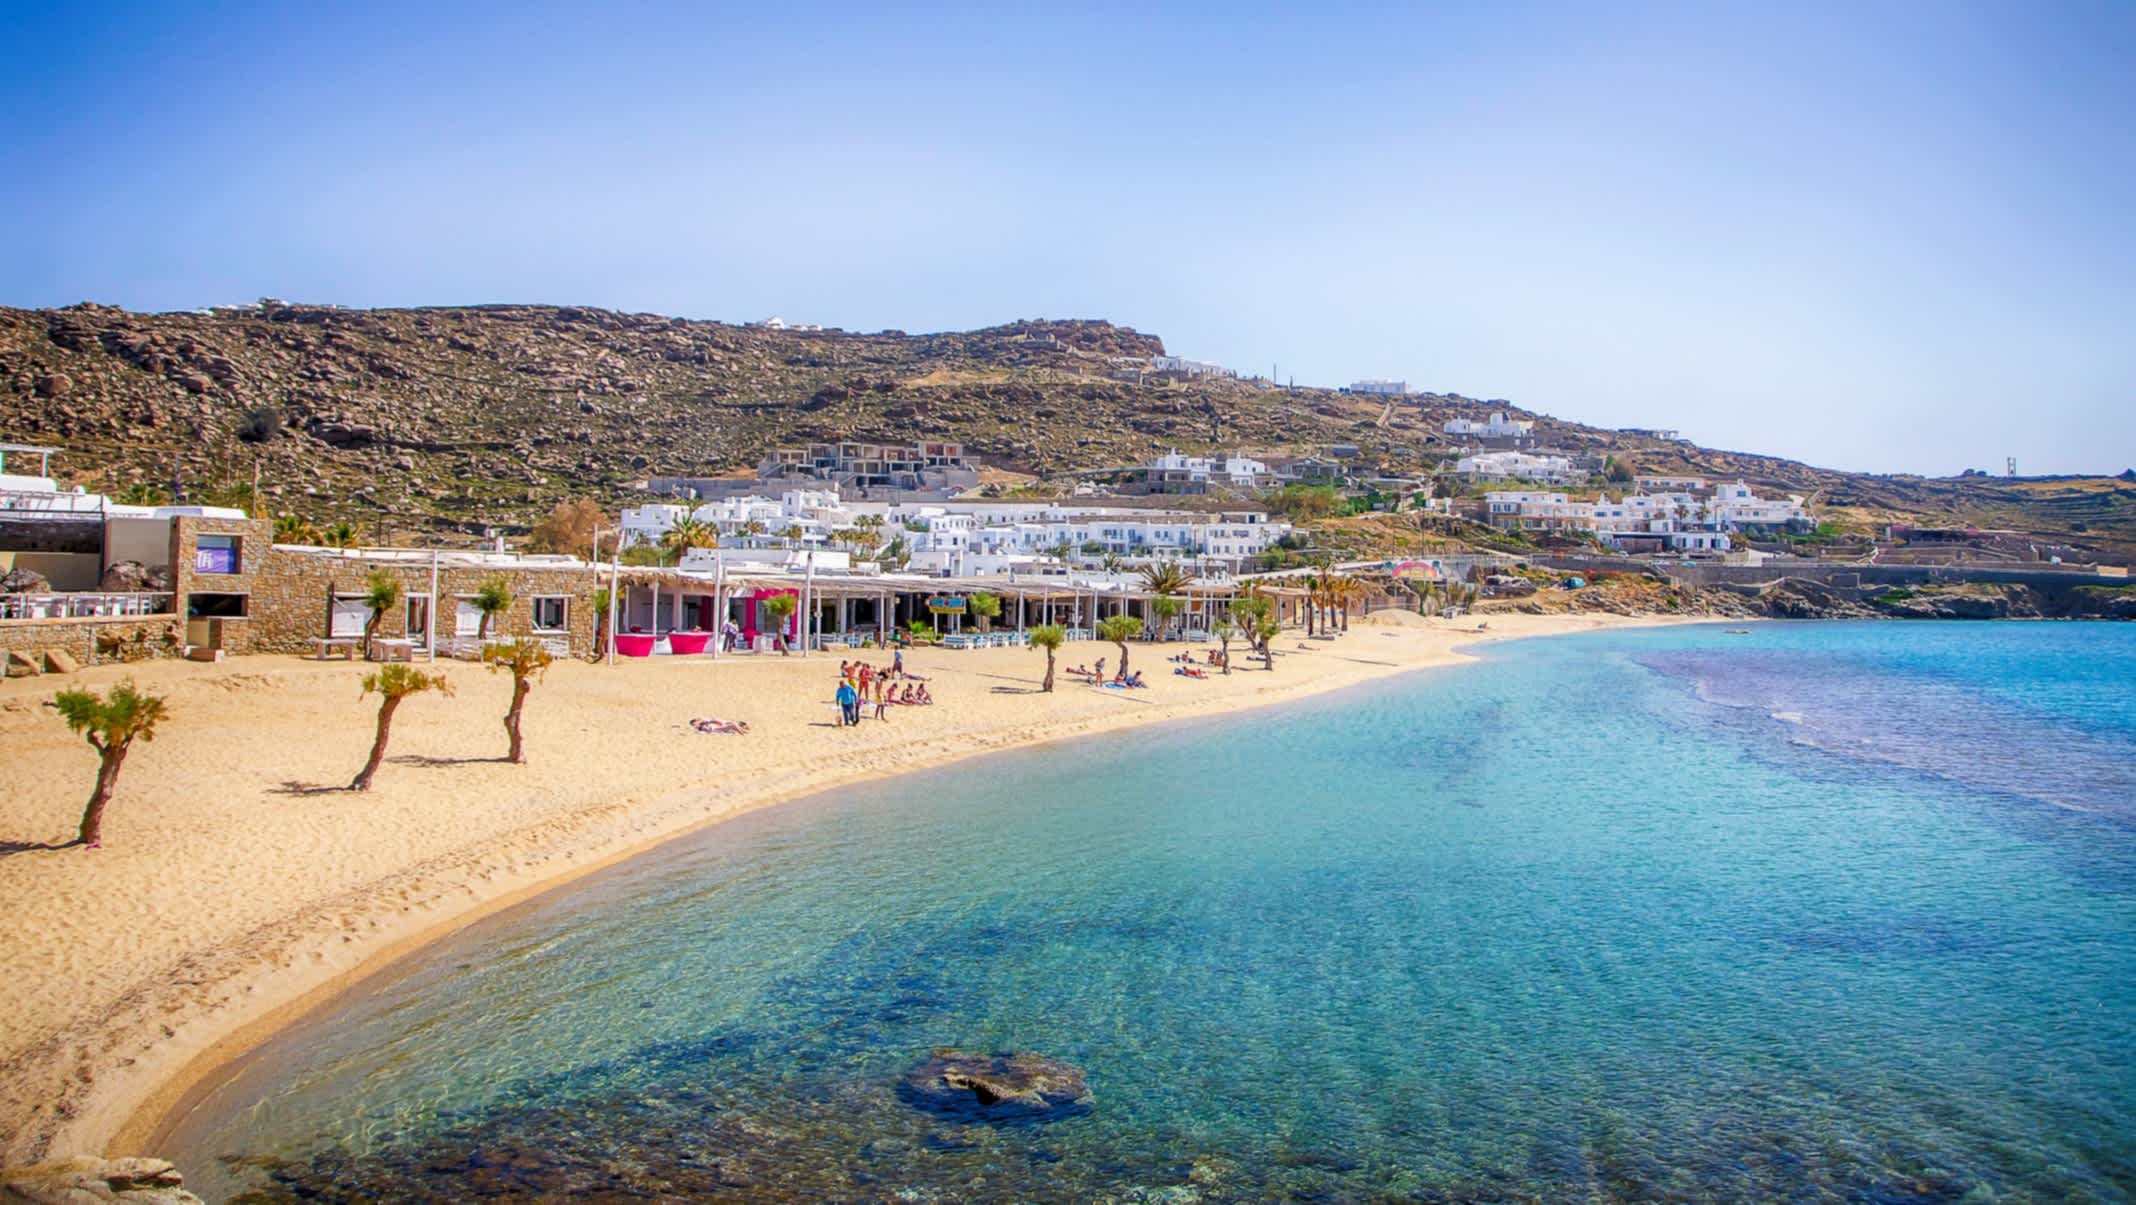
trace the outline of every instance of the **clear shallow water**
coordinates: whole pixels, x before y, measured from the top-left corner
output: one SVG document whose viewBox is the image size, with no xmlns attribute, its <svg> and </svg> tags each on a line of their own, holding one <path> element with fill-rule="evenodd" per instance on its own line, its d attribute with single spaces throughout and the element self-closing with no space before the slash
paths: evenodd
<svg viewBox="0 0 2136 1205">
<path fill-rule="evenodd" d="M 454 1199 L 479 1193 L 864 1200 L 2130 1200 L 2136 1175 L 2136 626 L 1889 623 L 1666 629 L 1502 646 L 1493 661 L 1278 710 L 1007 755 L 751 816 L 475 928 L 276 1043 L 188 1119 L 167 1151 L 216 1196 L 247 1187 L 260 1200 Z M 898 1100 L 897 1077 L 939 1045 L 1043 1052 L 1086 1068 L 1096 1108 L 1055 1124 L 1000 1127 L 943 1122 Z"/>
</svg>

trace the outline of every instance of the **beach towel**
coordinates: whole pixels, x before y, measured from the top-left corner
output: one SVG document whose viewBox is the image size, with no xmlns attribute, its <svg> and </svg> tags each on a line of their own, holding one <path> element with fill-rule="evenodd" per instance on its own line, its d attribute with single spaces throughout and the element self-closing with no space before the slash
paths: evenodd
<svg viewBox="0 0 2136 1205">
<path fill-rule="evenodd" d="M 742 735 L 748 733 L 748 725 L 743 722 L 710 718 L 698 718 L 688 721 L 689 729 L 700 734 L 711 735 Z"/>
</svg>

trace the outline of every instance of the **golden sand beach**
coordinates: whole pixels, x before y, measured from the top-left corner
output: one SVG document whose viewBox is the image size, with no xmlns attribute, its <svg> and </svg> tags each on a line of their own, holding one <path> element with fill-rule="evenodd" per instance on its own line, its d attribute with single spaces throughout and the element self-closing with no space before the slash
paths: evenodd
<svg viewBox="0 0 2136 1205">
<path fill-rule="evenodd" d="M 691 830 L 785 799 L 1003 748 L 1278 702 L 1457 660 L 1463 644 L 1652 622 L 1608 616 L 1492 616 L 1481 634 L 1474 620 L 1424 621 L 1404 614 L 1319 642 L 1286 631 L 1272 673 L 1233 650 L 1234 673 L 1198 681 L 1172 675 L 1166 660 L 1180 645 L 1134 644 L 1133 661 L 1152 684 L 1138 693 L 1093 689 L 1063 675 L 1053 695 L 1036 691 L 1045 658 L 1035 649 L 909 652 L 908 668 L 927 676 L 937 704 L 840 730 L 830 701 L 840 654 L 557 664 L 528 701 L 526 766 L 503 762 L 509 677 L 445 662 L 458 697 L 416 696 L 399 709 L 388 759 L 369 793 L 342 791 L 370 748 L 377 698 L 358 698 L 364 666 L 261 656 L 212 665 L 160 661 L 0 684 L 0 1085 L 0 1165 L 19 1165 L 72 1154 L 137 1152 L 153 1140 L 158 1118 L 191 1087 L 269 1032 L 401 954 L 496 910 Z M 129 757 L 97 851 L 56 845 L 72 840 L 97 757 L 46 705 L 61 685 L 102 689 L 125 677 L 169 699 L 170 719 Z M 697 716 L 747 721 L 749 735 L 699 735 L 686 727 Z M 1119 654 L 1111 644 L 1074 642 L 1060 652 L 1062 667 Z"/>
</svg>

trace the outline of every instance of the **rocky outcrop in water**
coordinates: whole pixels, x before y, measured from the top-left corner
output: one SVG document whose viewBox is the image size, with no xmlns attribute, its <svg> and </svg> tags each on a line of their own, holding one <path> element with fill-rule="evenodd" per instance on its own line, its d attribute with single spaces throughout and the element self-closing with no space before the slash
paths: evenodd
<svg viewBox="0 0 2136 1205">
<path fill-rule="evenodd" d="M 201 1199 L 183 1188 L 183 1178 L 171 1163 L 158 1159 L 137 1157 L 108 1159 L 92 1156 L 79 1156 L 67 1160 L 18 1169 L 0 1170 L 0 1205 L 97 1205 L 108 1202 L 118 1205 L 203 1205 Z"/>
<path fill-rule="evenodd" d="M 1093 1100 L 1081 1068 L 1031 1052 L 986 1055 L 945 1048 L 935 1050 L 930 1058 L 907 1074 L 899 1086 L 900 1097 L 917 1107 L 945 1116 L 990 1121 L 1049 1121 L 1088 1112 Z"/>
</svg>

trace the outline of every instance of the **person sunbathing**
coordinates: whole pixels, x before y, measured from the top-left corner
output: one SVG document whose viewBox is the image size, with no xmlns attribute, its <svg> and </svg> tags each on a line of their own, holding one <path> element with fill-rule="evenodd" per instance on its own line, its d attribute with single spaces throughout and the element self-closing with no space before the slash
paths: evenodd
<svg viewBox="0 0 2136 1205">
<path fill-rule="evenodd" d="M 1137 670 L 1123 679 L 1123 684 L 1130 688 L 1141 688 L 1145 686 L 1141 671 Z"/>
<path fill-rule="evenodd" d="M 746 722 L 711 718 L 700 718 L 689 721 L 689 727 L 700 734 L 747 735 L 750 731 L 750 726 Z"/>
<path fill-rule="evenodd" d="M 921 705 L 931 705 L 933 701 L 924 683 L 918 687 L 917 702 Z"/>
</svg>

